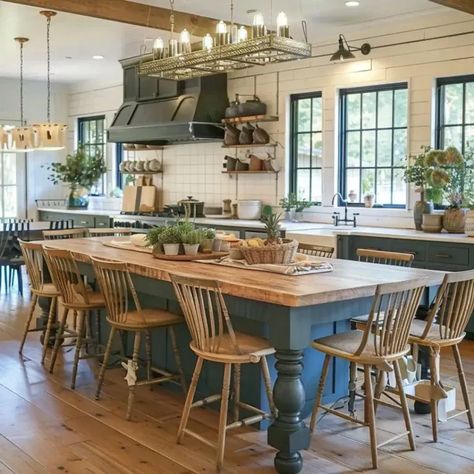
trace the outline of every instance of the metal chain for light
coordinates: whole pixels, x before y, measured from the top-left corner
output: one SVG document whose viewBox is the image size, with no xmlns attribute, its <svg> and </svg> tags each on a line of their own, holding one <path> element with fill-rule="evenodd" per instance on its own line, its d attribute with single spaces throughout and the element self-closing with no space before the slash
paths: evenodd
<svg viewBox="0 0 474 474">
<path fill-rule="evenodd" d="M 170 12 L 171 10 L 170 17 L 170 39 L 173 39 L 174 30 L 175 26 L 174 5 L 174 0 L 171 0 L 169 1 L 170 5 Z"/>
<path fill-rule="evenodd" d="M 48 16 L 47 19 L 47 122 L 51 123 L 50 116 L 51 89 L 50 70 L 50 59 L 51 54 L 50 49 L 50 35 L 51 17 Z"/>
<path fill-rule="evenodd" d="M 23 42 L 20 42 L 20 120 L 21 126 L 25 126 L 24 117 L 24 107 L 23 88 L 23 63 L 24 65 L 23 56 L 23 46 L 24 48 Z"/>
</svg>

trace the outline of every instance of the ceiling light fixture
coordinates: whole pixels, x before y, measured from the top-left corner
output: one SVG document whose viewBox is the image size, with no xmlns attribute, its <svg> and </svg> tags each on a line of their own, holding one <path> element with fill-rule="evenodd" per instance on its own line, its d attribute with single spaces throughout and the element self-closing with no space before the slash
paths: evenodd
<svg viewBox="0 0 474 474">
<path fill-rule="evenodd" d="M 345 4 L 348 7 L 358 7 L 360 4 L 360 2 L 356 0 L 349 0 L 351 1 L 346 1 Z"/>
<path fill-rule="evenodd" d="M 103 60 L 104 58 L 104 56 L 102 55 L 95 55 L 91 57 L 95 60 Z"/>
<path fill-rule="evenodd" d="M 67 125 L 51 122 L 51 74 L 50 67 L 51 61 L 50 38 L 50 34 L 51 20 L 57 13 L 53 11 L 40 11 L 39 13 L 47 19 L 47 33 L 46 37 L 47 43 L 47 122 L 33 125 L 38 135 L 38 150 L 45 151 L 57 151 L 65 148 L 66 140 L 66 133 Z"/>
<path fill-rule="evenodd" d="M 306 58 L 311 56 L 311 44 L 293 40 L 290 36 L 287 16 L 283 11 L 278 14 L 276 32 L 267 30 L 263 15 L 258 11 L 252 11 L 254 15 L 252 26 L 249 30 L 244 26 L 239 26 L 234 23 L 234 1 L 231 0 L 230 10 L 231 16 L 229 24 L 222 20 L 217 23 L 214 35 L 210 32 L 203 38 L 201 50 L 191 51 L 187 41 L 180 41 L 180 48 L 177 41 L 173 38 L 174 28 L 174 0 L 170 0 L 170 17 L 171 33 L 168 49 L 161 38 L 157 38 L 154 43 L 152 55 L 148 54 L 142 55 L 138 70 L 140 75 L 176 80 L 181 80 L 215 74 L 224 73 L 247 68 L 258 65 L 263 65 Z M 189 38 L 186 28 L 181 34 L 180 39 Z"/>
<path fill-rule="evenodd" d="M 354 59 L 355 55 L 351 51 L 360 51 L 363 55 L 367 55 L 371 52 L 371 47 L 369 43 L 364 43 L 360 48 L 358 47 L 350 46 L 347 41 L 344 35 L 340 33 L 339 38 L 339 47 L 337 51 L 331 56 L 330 61 L 341 61 L 349 59 Z"/>
<path fill-rule="evenodd" d="M 20 45 L 20 126 L 12 128 L 10 132 L 11 136 L 10 142 L 7 146 L 8 151 L 22 153 L 34 151 L 35 147 L 35 130 L 31 127 L 27 127 L 24 118 L 24 105 L 23 82 L 23 52 L 24 44 L 30 40 L 25 37 L 17 37 L 13 39 Z"/>
</svg>

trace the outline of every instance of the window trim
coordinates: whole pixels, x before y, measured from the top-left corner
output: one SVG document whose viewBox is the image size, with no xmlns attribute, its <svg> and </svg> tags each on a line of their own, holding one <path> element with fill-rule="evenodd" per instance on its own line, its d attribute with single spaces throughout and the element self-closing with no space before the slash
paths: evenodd
<svg viewBox="0 0 474 474">
<path fill-rule="evenodd" d="M 346 188 L 345 178 L 346 164 L 346 131 L 345 127 L 346 121 L 346 112 L 345 101 L 348 94 L 360 94 L 364 93 L 403 90 L 409 91 L 408 82 L 399 82 L 394 83 L 345 88 L 339 89 L 339 103 L 338 107 L 339 113 L 339 132 L 338 143 L 339 147 L 338 168 L 338 176 L 337 181 L 339 193 L 343 196 L 347 196 L 348 191 Z M 396 204 L 382 205 L 381 209 L 408 209 L 408 198 L 406 204 Z M 394 130 L 399 129 L 407 129 L 407 142 L 409 134 L 409 126 L 408 121 L 406 127 L 390 127 L 392 134 L 392 166 L 389 168 L 393 169 L 393 140 Z M 348 206 L 361 208 L 365 206 L 363 203 L 353 203 L 347 202 Z M 377 126 L 378 108 L 378 95 L 377 93 L 376 110 L 376 126 L 373 130 L 377 132 L 379 129 Z M 392 124 L 394 124 L 394 111 L 395 103 L 392 101 Z M 338 200 L 338 206 L 344 206 L 344 203 L 339 195 Z M 376 133 L 375 153 L 377 153 L 377 135 Z M 362 104 L 361 106 L 361 128 L 362 126 Z M 393 178 L 390 185 L 393 191 Z M 366 130 L 372 130 L 360 128 L 359 131 Z M 382 127 L 381 129 L 389 129 L 386 127 Z M 408 118 L 408 109 L 407 111 L 407 120 Z"/>
<path fill-rule="evenodd" d="M 311 92 L 292 94 L 290 96 L 290 146 L 289 169 L 289 193 L 298 193 L 297 184 L 297 152 L 298 142 L 297 138 L 298 134 L 297 129 L 297 105 L 298 101 L 304 99 L 323 98 L 322 91 L 314 91 L 316 92 Z M 311 198 L 312 184 L 312 174 L 310 171 L 310 186 L 309 195 Z M 309 170 L 320 169 L 322 174 L 323 167 L 314 167 L 310 166 Z M 307 133 L 314 133 L 312 129 Z M 322 126 L 321 134 L 323 135 L 323 128 Z M 312 112 L 311 114 L 311 124 L 312 122 Z M 314 205 L 316 203 L 310 202 Z"/>
<path fill-rule="evenodd" d="M 465 75 L 445 77 L 436 79 L 436 95 L 435 118 L 435 147 L 438 149 L 444 149 L 444 138 L 442 132 L 446 125 L 442 126 L 441 123 L 444 122 L 444 95 L 443 86 L 454 84 L 463 84 L 463 99 L 464 97 L 462 115 L 462 133 L 461 137 L 462 143 L 462 148 L 461 153 L 465 153 L 465 129 L 467 125 L 466 122 L 466 83 L 470 82 L 474 82 L 474 74 L 469 74 Z"/>
</svg>

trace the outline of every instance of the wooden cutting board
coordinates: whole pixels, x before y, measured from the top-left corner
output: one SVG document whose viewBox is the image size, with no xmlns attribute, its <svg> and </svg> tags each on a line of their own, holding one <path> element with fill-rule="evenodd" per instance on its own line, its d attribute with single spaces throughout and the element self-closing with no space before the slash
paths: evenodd
<svg viewBox="0 0 474 474">
<path fill-rule="evenodd" d="M 122 207 L 122 212 L 136 212 L 140 211 L 145 212 L 153 212 L 156 208 L 156 186 L 126 186 L 124 189 Z"/>
</svg>

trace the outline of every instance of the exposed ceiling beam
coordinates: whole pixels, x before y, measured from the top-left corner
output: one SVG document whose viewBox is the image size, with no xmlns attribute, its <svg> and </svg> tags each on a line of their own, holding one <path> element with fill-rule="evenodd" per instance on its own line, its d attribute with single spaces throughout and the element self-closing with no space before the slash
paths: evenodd
<svg viewBox="0 0 474 474">
<path fill-rule="evenodd" d="M 474 0 L 429 0 L 435 3 L 448 7 L 459 10 L 467 13 L 474 14 Z"/>
<path fill-rule="evenodd" d="M 126 0 L 3 0 L 8 2 L 18 4 L 63 12 L 107 20 L 170 31 L 170 9 L 147 5 Z M 203 36 L 214 31 L 217 20 L 193 14 L 175 11 L 175 30 L 179 32 L 185 27 L 194 36 Z"/>
</svg>

